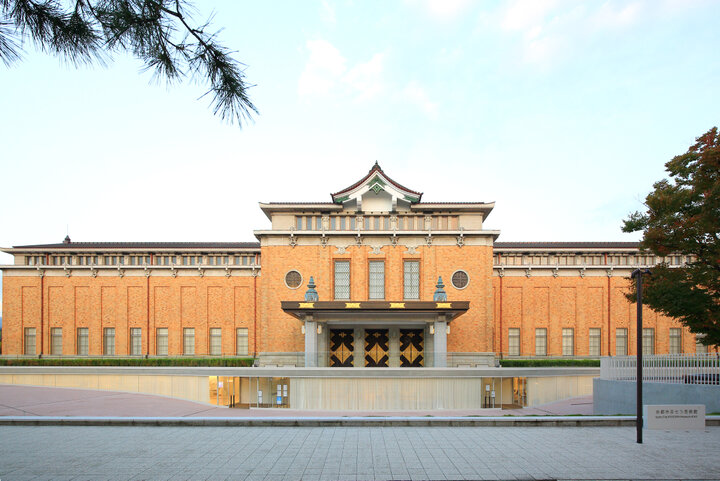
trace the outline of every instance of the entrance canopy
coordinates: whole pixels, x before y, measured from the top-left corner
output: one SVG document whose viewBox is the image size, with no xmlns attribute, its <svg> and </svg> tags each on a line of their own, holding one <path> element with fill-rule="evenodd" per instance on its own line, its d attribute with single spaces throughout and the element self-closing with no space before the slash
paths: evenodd
<svg viewBox="0 0 720 481">
<path fill-rule="evenodd" d="M 469 301 L 438 302 L 424 301 L 407 301 L 397 302 L 375 301 L 318 301 L 314 302 L 282 301 L 281 306 L 284 311 L 302 321 L 311 320 L 318 322 L 339 321 L 370 323 L 380 322 L 398 325 L 421 322 L 434 322 L 441 318 L 447 323 L 469 310 Z"/>
</svg>

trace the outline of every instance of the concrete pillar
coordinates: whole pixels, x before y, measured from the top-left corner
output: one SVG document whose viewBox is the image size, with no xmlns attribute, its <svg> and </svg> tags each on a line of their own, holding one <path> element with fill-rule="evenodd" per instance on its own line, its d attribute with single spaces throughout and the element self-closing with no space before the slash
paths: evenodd
<svg viewBox="0 0 720 481">
<path fill-rule="evenodd" d="M 317 322 L 313 320 L 313 316 L 308 315 L 305 320 L 305 367 L 317 367 L 317 359 L 318 361 L 317 352 L 318 344 L 317 340 L 318 336 L 317 331 Z"/>
<path fill-rule="evenodd" d="M 321 334 L 318 335 L 317 341 L 318 363 L 317 362 L 318 367 L 327 367 L 329 358 L 329 341 L 330 331 L 327 327 L 327 324 L 317 323 L 317 326 L 321 326 L 322 330 Z"/>
<path fill-rule="evenodd" d="M 434 367 L 447 367 L 447 323 L 444 315 L 439 315 L 437 320 L 434 323 L 434 334 L 433 338 L 434 356 Z"/>
<path fill-rule="evenodd" d="M 388 353 L 389 361 L 388 363 L 389 367 L 400 367 L 400 345 L 399 336 L 400 336 L 398 327 L 389 327 L 389 340 Z"/>
</svg>

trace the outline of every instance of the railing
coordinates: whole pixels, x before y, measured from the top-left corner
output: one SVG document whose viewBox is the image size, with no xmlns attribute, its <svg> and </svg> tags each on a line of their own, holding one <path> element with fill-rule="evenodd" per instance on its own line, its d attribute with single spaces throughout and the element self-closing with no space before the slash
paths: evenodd
<svg viewBox="0 0 720 481">
<path fill-rule="evenodd" d="M 720 384 L 720 356 L 716 354 L 672 354 L 668 355 L 645 355 L 642 359 L 642 369 L 643 381 L 665 383 L 694 384 Z M 633 356 L 617 356 L 601 358 L 601 379 L 610 380 L 637 381 L 637 358 Z"/>
</svg>

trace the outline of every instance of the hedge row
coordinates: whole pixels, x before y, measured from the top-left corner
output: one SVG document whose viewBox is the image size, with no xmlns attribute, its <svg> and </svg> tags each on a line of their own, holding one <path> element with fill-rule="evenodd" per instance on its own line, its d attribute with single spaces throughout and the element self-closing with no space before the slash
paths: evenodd
<svg viewBox="0 0 720 481">
<path fill-rule="evenodd" d="M 155 367 L 182 366 L 193 367 L 249 367 L 253 365 L 254 358 L 241 357 L 235 358 L 171 358 L 64 358 L 32 358 L 0 359 L 0 366 L 136 366 Z"/>
<path fill-rule="evenodd" d="M 502 359 L 500 362 L 501 367 L 600 367 L 600 359 Z"/>
</svg>

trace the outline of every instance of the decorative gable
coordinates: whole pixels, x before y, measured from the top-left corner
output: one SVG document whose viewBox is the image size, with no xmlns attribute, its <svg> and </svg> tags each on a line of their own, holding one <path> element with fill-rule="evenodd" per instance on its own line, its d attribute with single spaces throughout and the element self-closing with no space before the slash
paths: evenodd
<svg viewBox="0 0 720 481">
<path fill-rule="evenodd" d="M 352 185 L 336 193 L 331 194 L 333 202 L 337 204 L 346 204 L 354 202 L 357 204 L 357 210 L 397 210 L 398 201 L 414 204 L 419 202 L 423 194 L 409 189 L 394 181 L 385 174 L 377 161 L 364 178 Z M 363 209 L 363 199 L 367 200 L 368 208 Z"/>
</svg>

